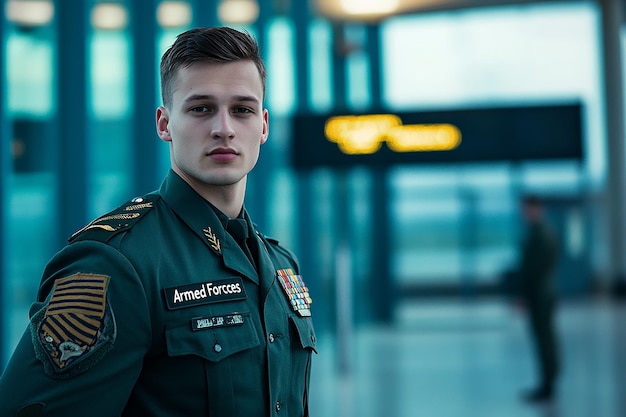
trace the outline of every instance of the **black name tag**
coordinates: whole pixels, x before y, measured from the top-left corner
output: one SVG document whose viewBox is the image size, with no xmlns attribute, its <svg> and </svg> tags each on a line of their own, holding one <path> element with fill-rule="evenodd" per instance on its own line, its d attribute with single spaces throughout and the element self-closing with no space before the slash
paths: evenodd
<svg viewBox="0 0 626 417">
<path fill-rule="evenodd" d="M 171 310 L 205 304 L 237 300 L 243 300 L 247 298 L 241 277 L 234 277 L 225 280 L 206 282 L 173 287 L 164 289 L 167 307 Z"/>
<path fill-rule="evenodd" d="M 229 315 L 206 317 L 197 317 L 192 319 L 191 322 L 192 330 L 195 331 L 213 328 L 222 327 L 236 326 L 244 324 L 244 314 L 234 313 Z"/>
</svg>

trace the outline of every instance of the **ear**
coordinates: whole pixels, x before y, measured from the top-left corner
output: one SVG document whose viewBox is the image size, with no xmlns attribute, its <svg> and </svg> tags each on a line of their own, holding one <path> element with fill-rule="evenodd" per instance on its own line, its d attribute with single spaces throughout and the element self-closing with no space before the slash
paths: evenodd
<svg viewBox="0 0 626 417">
<path fill-rule="evenodd" d="M 264 144 L 267 141 L 269 133 L 269 117 L 268 110 L 264 108 L 263 113 L 263 127 L 261 139 L 260 144 Z"/>
<path fill-rule="evenodd" d="M 169 114 L 167 109 L 163 106 L 159 106 L 156 111 L 156 128 L 158 136 L 164 141 L 171 142 L 172 140 L 169 129 Z"/>
</svg>

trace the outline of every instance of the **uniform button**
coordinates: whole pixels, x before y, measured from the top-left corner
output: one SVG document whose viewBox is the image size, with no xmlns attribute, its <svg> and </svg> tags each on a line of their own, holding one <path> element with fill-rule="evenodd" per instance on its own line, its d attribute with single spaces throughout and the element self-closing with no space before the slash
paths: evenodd
<svg viewBox="0 0 626 417">
<path fill-rule="evenodd" d="M 268 339 L 269 337 L 269 342 L 272 343 L 276 342 L 275 341 L 275 337 L 273 333 L 270 333 Z"/>
<path fill-rule="evenodd" d="M 281 408 L 281 404 L 280 401 L 277 401 L 275 407 L 276 411 L 279 412 Z"/>
<path fill-rule="evenodd" d="M 220 344 L 216 343 L 213 348 L 215 352 L 220 353 L 222 350 L 222 346 Z"/>
</svg>

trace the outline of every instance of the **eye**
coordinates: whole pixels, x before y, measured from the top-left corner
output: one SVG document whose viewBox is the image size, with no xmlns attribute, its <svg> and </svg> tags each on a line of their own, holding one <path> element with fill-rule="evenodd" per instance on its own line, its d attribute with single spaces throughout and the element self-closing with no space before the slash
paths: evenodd
<svg viewBox="0 0 626 417">
<path fill-rule="evenodd" d="M 191 112 L 196 113 L 203 113 L 210 112 L 211 110 L 211 108 L 207 106 L 195 106 L 190 109 Z"/>
<path fill-rule="evenodd" d="M 234 113 L 241 114 L 253 113 L 253 110 L 249 108 L 245 107 L 235 107 L 233 111 Z"/>
</svg>

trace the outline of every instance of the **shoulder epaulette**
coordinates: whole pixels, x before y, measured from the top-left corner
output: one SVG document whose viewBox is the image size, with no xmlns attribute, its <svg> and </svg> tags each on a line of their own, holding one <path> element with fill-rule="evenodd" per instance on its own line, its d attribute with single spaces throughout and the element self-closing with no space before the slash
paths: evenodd
<svg viewBox="0 0 626 417">
<path fill-rule="evenodd" d="M 280 246 L 279 245 L 279 241 L 276 239 L 271 237 L 265 236 L 262 237 L 270 243 L 274 245 Z"/>
<path fill-rule="evenodd" d="M 158 197 L 157 195 L 150 194 L 143 197 L 137 197 L 131 200 L 114 210 L 94 220 L 73 234 L 68 240 L 71 243 L 75 241 L 88 240 L 93 240 L 106 243 L 114 236 L 121 232 L 129 229 L 139 221 L 153 206 Z"/>
<path fill-rule="evenodd" d="M 281 245 L 277 239 L 264 235 L 257 230 L 257 233 L 261 239 L 270 244 L 273 250 L 293 260 L 296 264 L 299 262 L 297 256 L 292 251 Z"/>
<path fill-rule="evenodd" d="M 274 245 L 279 245 L 279 241 L 276 239 L 268 236 L 260 232 L 256 223 L 253 224 L 253 225 L 257 235 L 263 240 L 264 240 Z"/>
</svg>

